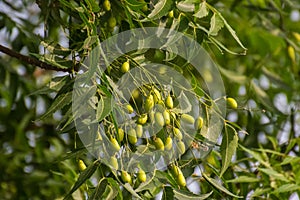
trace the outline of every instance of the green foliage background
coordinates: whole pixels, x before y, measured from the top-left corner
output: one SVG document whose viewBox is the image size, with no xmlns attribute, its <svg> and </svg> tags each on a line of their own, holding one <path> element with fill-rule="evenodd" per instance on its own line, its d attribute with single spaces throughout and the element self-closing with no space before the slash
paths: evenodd
<svg viewBox="0 0 300 200">
<path fill-rule="evenodd" d="M 57 67 L 57 71 L 64 70 L 71 73 L 60 73 L 52 71 L 46 71 L 1 53 L 0 72 L 0 172 L 0 199 L 60 199 L 64 198 L 83 199 L 97 199 L 101 198 L 130 199 L 134 196 L 150 199 L 162 191 L 162 199 L 203 199 L 207 198 L 222 199 L 240 198 L 249 199 L 288 199 L 292 195 L 300 197 L 300 156 L 299 152 L 300 118 L 300 80 L 299 56 L 300 48 L 300 21 L 291 19 L 292 13 L 299 12 L 300 4 L 295 0 L 249 0 L 209 1 L 195 0 L 175 1 L 165 0 L 159 1 L 111 0 L 111 11 L 103 10 L 103 1 L 95 0 L 83 0 L 12 1 L 2 0 L 0 8 L 0 44 L 8 47 L 17 52 L 34 57 Z M 228 111 L 226 124 L 235 129 L 225 128 L 222 137 L 233 143 L 235 136 L 239 136 L 238 146 L 218 145 L 206 159 L 186 163 L 179 161 L 188 184 L 194 183 L 194 187 L 199 187 L 200 194 L 191 194 L 189 189 L 177 186 L 168 171 L 163 172 L 159 171 L 139 190 L 121 182 L 118 178 L 108 167 L 89 156 L 77 136 L 71 117 L 71 97 L 67 95 L 72 89 L 76 68 L 90 52 L 98 35 L 101 42 L 115 33 L 135 28 L 150 26 L 171 28 L 187 34 L 199 42 L 210 54 L 219 67 L 225 84 L 227 95 L 235 98 L 239 105 L 238 109 Z M 80 173 L 77 163 L 79 159 L 84 160 L 88 168 Z M 108 23 L 111 17 L 115 17 L 117 28 L 113 30 Z M 226 156 L 235 153 L 231 163 Z M 173 17 L 168 14 L 172 9 L 174 13 Z M 57 98 L 63 102 L 59 104 Z"/>
</svg>

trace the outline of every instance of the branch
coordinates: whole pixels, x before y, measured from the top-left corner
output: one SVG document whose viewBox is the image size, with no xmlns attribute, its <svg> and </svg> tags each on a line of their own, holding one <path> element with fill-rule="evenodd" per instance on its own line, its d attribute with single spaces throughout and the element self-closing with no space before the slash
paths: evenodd
<svg viewBox="0 0 300 200">
<path fill-rule="evenodd" d="M 21 61 L 25 62 L 34 66 L 36 66 L 46 70 L 50 70 L 66 72 L 70 72 L 77 71 L 77 66 L 74 67 L 74 69 L 67 69 L 59 68 L 55 66 L 39 60 L 28 56 L 23 55 L 8 48 L 1 45 L 0 46 L 0 52 L 2 52 L 12 57 L 16 58 Z"/>
</svg>

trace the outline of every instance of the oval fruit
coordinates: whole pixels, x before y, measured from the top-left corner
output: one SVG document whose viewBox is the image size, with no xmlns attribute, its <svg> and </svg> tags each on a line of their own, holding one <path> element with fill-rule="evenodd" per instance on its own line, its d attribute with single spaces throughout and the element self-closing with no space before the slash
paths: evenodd
<svg viewBox="0 0 300 200">
<path fill-rule="evenodd" d="M 156 148 L 156 149 L 160 150 L 164 150 L 164 146 L 163 142 L 160 138 L 156 137 L 154 140 L 154 144 Z"/>
<path fill-rule="evenodd" d="M 174 11 L 172 9 L 168 14 L 169 19 L 170 18 L 173 18 L 174 16 Z"/>
<path fill-rule="evenodd" d="M 121 176 L 122 181 L 126 183 L 130 183 L 131 185 L 132 182 L 131 177 L 129 173 L 123 170 L 122 169 Z"/>
<path fill-rule="evenodd" d="M 165 141 L 165 145 L 164 145 L 166 150 L 171 150 L 172 148 L 172 143 L 173 141 L 171 137 L 169 136 L 168 136 Z"/>
<path fill-rule="evenodd" d="M 143 134 L 143 126 L 139 124 L 137 124 L 136 129 L 136 136 L 139 138 L 141 138 Z"/>
<path fill-rule="evenodd" d="M 165 104 L 167 108 L 172 109 L 173 107 L 173 100 L 171 96 L 169 95 L 168 95 L 165 101 Z"/>
<path fill-rule="evenodd" d="M 202 117 L 198 117 L 195 123 L 195 128 L 196 130 L 200 130 L 202 128 L 203 124 L 203 118 Z"/>
<path fill-rule="evenodd" d="M 182 140 L 183 136 L 180 130 L 181 129 L 179 129 L 175 127 L 173 129 L 174 136 L 179 140 Z"/>
<path fill-rule="evenodd" d="M 230 97 L 226 99 L 227 104 L 230 108 L 235 109 L 237 109 L 238 105 L 235 99 L 234 98 L 230 98 Z"/>
<path fill-rule="evenodd" d="M 129 143 L 134 145 L 135 143 L 136 145 L 137 139 L 136 130 L 132 128 L 132 130 L 131 128 L 128 132 L 128 139 Z"/>
<path fill-rule="evenodd" d="M 288 51 L 288 55 L 292 61 L 292 62 L 296 62 L 296 56 L 294 47 L 289 45 L 287 49 Z"/>
<path fill-rule="evenodd" d="M 181 116 L 181 120 L 186 123 L 190 124 L 194 124 L 195 122 L 195 121 L 194 117 L 188 114 L 182 114 Z"/>
<path fill-rule="evenodd" d="M 146 123 L 148 118 L 147 114 L 143 114 L 138 118 L 137 123 L 142 124 L 142 125 Z"/>
<path fill-rule="evenodd" d="M 161 100 L 161 96 L 160 92 L 156 89 L 155 88 L 152 90 L 153 92 L 154 103 L 156 103 Z"/>
<path fill-rule="evenodd" d="M 115 150 L 118 151 L 120 150 L 120 146 L 118 142 L 115 138 L 111 137 L 110 140 Z"/>
<path fill-rule="evenodd" d="M 147 112 L 151 110 L 154 106 L 154 100 L 153 95 L 150 94 L 146 99 L 145 104 L 145 111 Z"/>
<path fill-rule="evenodd" d="M 131 114 L 135 111 L 134 110 L 133 107 L 129 104 L 127 104 L 126 107 L 128 113 Z"/>
<path fill-rule="evenodd" d="M 110 11 L 111 9 L 111 4 L 109 0 L 104 0 L 103 5 L 104 10 L 106 11 Z"/>
<path fill-rule="evenodd" d="M 143 11 L 141 12 L 146 12 L 148 10 L 148 6 L 146 5 L 144 5 L 141 10 Z"/>
<path fill-rule="evenodd" d="M 130 68 L 130 65 L 128 61 L 127 61 L 123 63 L 121 67 L 121 72 L 124 73 L 128 72 Z"/>
<path fill-rule="evenodd" d="M 147 178 L 146 175 L 145 170 L 144 172 L 141 168 L 138 173 L 138 180 L 141 182 L 145 182 Z"/>
<path fill-rule="evenodd" d="M 86 168 L 86 166 L 84 162 L 82 161 L 84 160 L 79 160 L 78 162 L 78 166 L 80 171 L 84 171 Z"/>
<path fill-rule="evenodd" d="M 117 22 L 115 17 L 111 16 L 108 20 L 108 24 L 109 28 L 114 28 L 116 26 Z"/>
<path fill-rule="evenodd" d="M 184 153 L 186 149 L 185 150 L 185 146 L 184 142 L 180 141 L 177 143 L 177 146 L 180 154 L 183 154 Z"/>
<path fill-rule="evenodd" d="M 162 50 L 156 49 L 154 53 L 154 54 L 153 58 L 155 62 L 162 62 L 164 60 L 165 56 L 164 52 Z"/>
<path fill-rule="evenodd" d="M 170 117 L 170 113 L 166 110 L 164 110 L 163 114 L 164 120 L 166 125 L 170 125 L 171 121 Z"/>
<path fill-rule="evenodd" d="M 182 173 L 179 167 L 173 164 L 172 164 L 171 168 L 171 172 L 173 175 L 173 176 L 177 177 L 179 173 Z"/>
<path fill-rule="evenodd" d="M 113 168 L 117 170 L 118 168 L 118 162 L 116 157 L 112 156 L 110 158 L 110 163 L 109 163 Z"/>
<path fill-rule="evenodd" d="M 155 119 L 156 123 L 160 126 L 164 126 L 164 122 L 165 124 L 163 114 L 160 112 L 156 112 L 155 115 Z"/>
<path fill-rule="evenodd" d="M 124 138 L 124 130 L 122 128 L 118 128 L 118 136 L 119 142 L 122 142 Z"/>
<path fill-rule="evenodd" d="M 186 185 L 186 181 L 184 175 L 181 173 L 179 173 L 177 177 L 177 182 L 179 186 L 185 187 Z"/>
</svg>

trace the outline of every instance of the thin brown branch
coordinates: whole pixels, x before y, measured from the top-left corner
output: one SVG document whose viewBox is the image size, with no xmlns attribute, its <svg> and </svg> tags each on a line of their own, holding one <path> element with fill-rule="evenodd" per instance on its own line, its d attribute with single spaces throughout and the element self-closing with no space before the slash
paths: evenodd
<svg viewBox="0 0 300 200">
<path fill-rule="evenodd" d="M 75 65 L 74 69 L 72 69 L 66 68 L 68 69 L 59 68 L 55 66 L 39 60 L 38 59 L 23 55 L 8 48 L 1 45 L 0 46 L 0 51 L 12 57 L 16 58 L 21 61 L 28 63 L 26 64 L 31 64 L 31 65 L 39 67 L 46 70 L 50 70 L 66 72 L 70 72 L 70 73 L 77 70 L 77 68 Z"/>
</svg>

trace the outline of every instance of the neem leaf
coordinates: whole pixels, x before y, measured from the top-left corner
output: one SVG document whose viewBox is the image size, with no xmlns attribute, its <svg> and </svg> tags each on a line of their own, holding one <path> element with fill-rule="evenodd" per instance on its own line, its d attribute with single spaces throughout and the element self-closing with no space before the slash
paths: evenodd
<svg viewBox="0 0 300 200">
<path fill-rule="evenodd" d="M 208 15 L 209 14 L 209 10 L 207 8 L 205 0 L 204 2 L 200 3 L 199 8 L 199 9 L 193 16 L 197 17 L 198 18 L 202 18 Z"/>
<path fill-rule="evenodd" d="M 218 34 L 219 30 L 221 30 L 223 28 L 224 24 L 224 22 L 220 16 L 221 15 L 219 15 L 215 13 L 214 13 L 210 21 L 210 28 L 208 34 L 209 35 L 210 35 L 216 36 Z"/>
<path fill-rule="evenodd" d="M 150 20 L 154 20 L 163 17 L 161 16 L 165 16 L 172 8 L 173 2 L 172 0 L 162 0 L 158 1 L 155 5 L 154 8 L 150 14 L 149 13 L 148 17 Z M 147 19 L 146 21 L 148 21 Z"/>
</svg>

